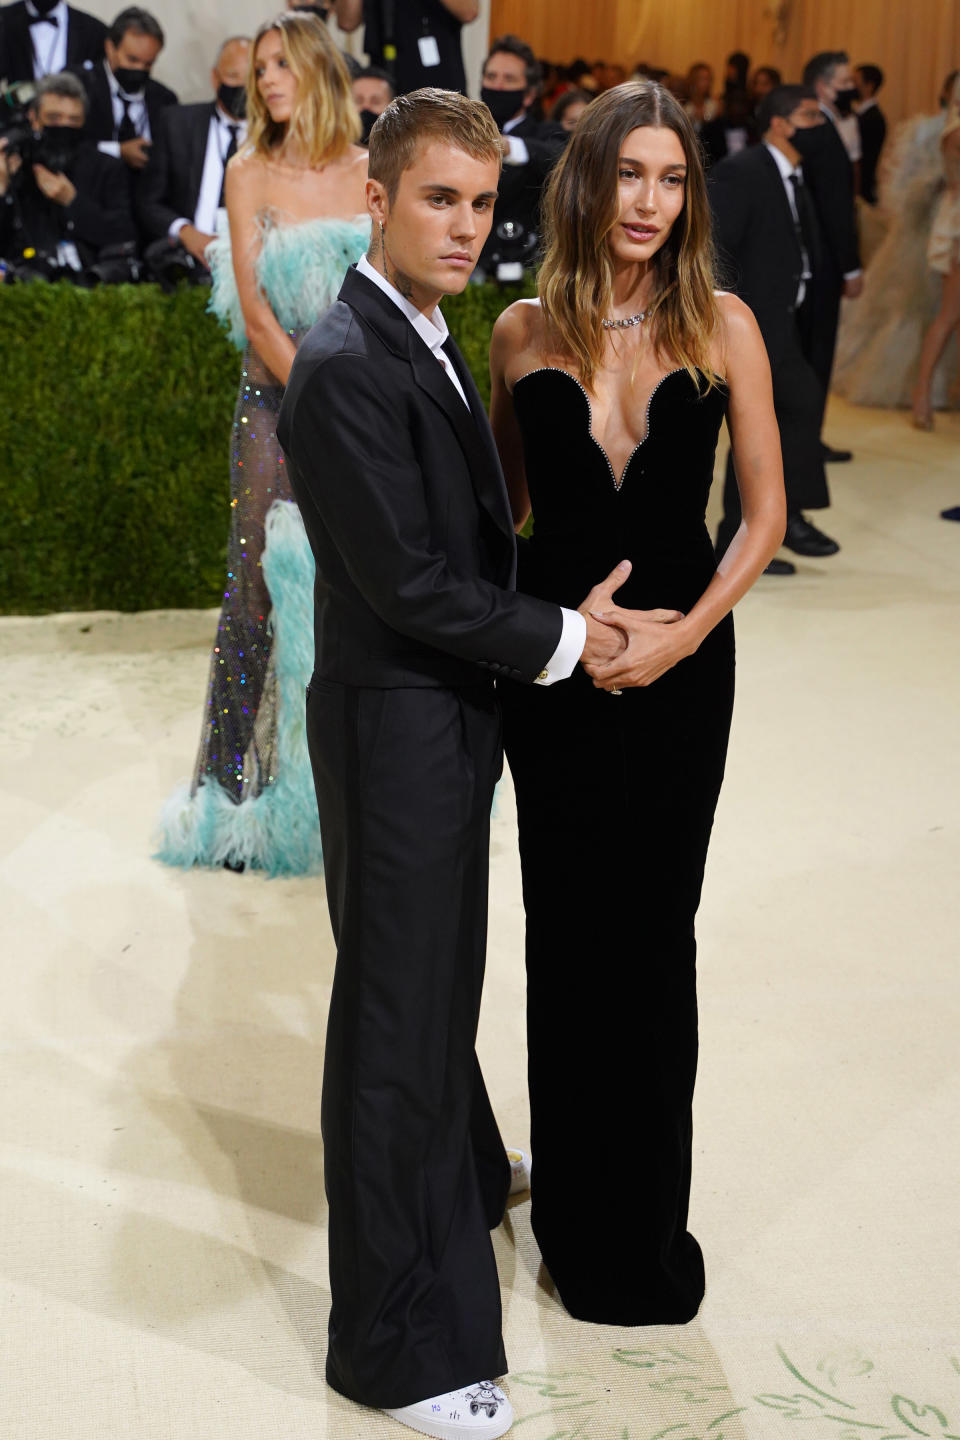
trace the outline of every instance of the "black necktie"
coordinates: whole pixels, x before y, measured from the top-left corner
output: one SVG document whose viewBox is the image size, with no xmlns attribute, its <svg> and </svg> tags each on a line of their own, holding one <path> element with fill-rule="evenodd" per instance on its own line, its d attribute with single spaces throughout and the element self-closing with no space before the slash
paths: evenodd
<svg viewBox="0 0 960 1440">
<path fill-rule="evenodd" d="M 224 197 L 226 168 L 229 161 L 237 152 L 238 144 L 237 139 L 240 128 L 238 124 L 229 124 L 227 127 L 230 133 L 230 137 L 227 149 L 224 156 L 224 170 L 218 203 L 218 207 L 222 207 L 224 203 Z"/>
<path fill-rule="evenodd" d="M 137 137 L 136 128 L 131 118 L 129 107 L 130 103 L 121 93 L 120 97 L 123 113 L 118 132 L 118 140 L 121 145 Z"/>
<path fill-rule="evenodd" d="M 28 25 L 31 26 L 39 24 L 49 24 L 55 28 L 59 28 L 59 21 L 56 16 L 48 15 L 28 15 Z"/>
<path fill-rule="evenodd" d="M 819 241 L 818 224 L 815 208 L 807 187 L 799 173 L 795 171 L 789 176 L 793 189 L 797 212 L 799 237 L 808 267 L 812 273 L 817 265 L 819 250 Z"/>
</svg>

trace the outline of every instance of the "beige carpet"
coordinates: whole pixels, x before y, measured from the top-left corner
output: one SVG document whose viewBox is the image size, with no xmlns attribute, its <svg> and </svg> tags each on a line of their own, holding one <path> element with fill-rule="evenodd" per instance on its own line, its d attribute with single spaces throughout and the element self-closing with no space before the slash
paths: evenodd
<svg viewBox="0 0 960 1440">
<path fill-rule="evenodd" d="M 912 433 L 902 416 L 833 406 L 830 440 L 856 449 L 855 464 L 831 469 L 835 503 L 825 523 L 844 545 L 835 560 L 803 563 L 795 580 L 763 580 L 739 609 L 738 712 L 700 921 L 702 1041 L 692 1222 L 707 1257 L 709 1292 L 698 1322 L 683 1328 L 616 1330 L 573 1323 L 544 1284 L 523 1203 L 496 1236 L 518 1440 L 838 1440 L 960 1436 L 960 963 L 958 887 L 960 527 L 937 519 L 938 509 L 960 501 L 960 417 L 939 417 L 934 435 Z M 167 871 L 149 860 L 150 825 L 164 795 L 192 763 L 213 623 L 208 612 L 0 620 L 4 704 L 0 718 L 2 1111 L 0 1430 L 3 1440 L 374 1440 L 405 1432 L 331 1394 L 321 1381 L 327 1287 L 319 1128 L 319 1066 L 333 958 L 321 883 Z M 494 828 L 490 965 L 480 1047 L 504 1134 L 526 1140 L 520 897 L 510 783 L 503 784 Z M 607 1189 L 634 1182 L 634 1157 L 643 1151 L 645 1095 L 610 1095 L 623 1123 L 620 1151 L 597 1154 L 589 1134 L 570 1134 L 570 1185 L 582 1195 L 582 1225 L 602 1227 Z M 604 837 L 584 836 L 583 884 L 594 884 Z"/>
</svg>

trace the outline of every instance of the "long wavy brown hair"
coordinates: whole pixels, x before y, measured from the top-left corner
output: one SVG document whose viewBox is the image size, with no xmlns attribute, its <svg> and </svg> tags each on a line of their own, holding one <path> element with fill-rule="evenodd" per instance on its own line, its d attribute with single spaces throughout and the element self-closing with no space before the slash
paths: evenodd
<svg viewBox="0 0 960 1440">
<path fill-rule="evenodd" d="M 586 110 L 547 185 L 543 203 L 545 254 L 539 276 L 539 296 L 552 345 L 572 360 L 588 387 L 603 359 L 606 333 L 601 322 L 612 306 L 614 263 L 607 240 L 619 218 L 618 167 L 623 142 L 634 129 L 649 127 L 670 128 L 681 141 L 687 167 L 684 204 L 665 243 L 653 256 L 654 296 L 648 322 L 656 353 L 690 372 L 694 379 L 702 372 L 710 387 L 720 379 L 710 361 L 710 346 L 721 324 L 716 297 L 710 210 L 698 142 L 690 121 L 677 101 L 658 83 L 632 80 L 603 93 Z"/>
<path fill-rule="evenodd" d="M 247 146 L 263 155 L 270 155 L 291 142 L 296 142 L 308 165 L 317 165 L 339 158 L 363 131 L 354 101 L 348 71 L 323 22 L 312 14 L 291 10 L 261 24 L 254 37 L 246 86 L 248 127 Z M 273 30 L 279 33 L 285 57 L 298 85 L 290 122 L 274 122 L 257 88 L 256 61 L 258 43 Z"/>
</svg>

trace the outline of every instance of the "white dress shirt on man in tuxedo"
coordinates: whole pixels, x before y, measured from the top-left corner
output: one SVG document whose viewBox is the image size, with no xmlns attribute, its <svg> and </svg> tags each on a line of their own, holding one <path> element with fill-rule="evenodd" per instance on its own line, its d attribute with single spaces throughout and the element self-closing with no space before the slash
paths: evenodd
<svg viewBox="0 0 960 1440">
<path fill-rule="evenodd" d="M 177 239 L 185 225 L 191 224 L 204 235 L 216 235 L 227 155 L 235 136 L 234 150 L 243 145 L 247 131 L 246 123 L 227 115 L 218 105 L 210 118 L 204 164 L 195 212 L 192 216 L 179 218 L 172 222 L 168 232 L 171 239 Z"/>
<path fill-rule="evenodd" d="M 764 142 L 765 147 L 772 156 L 779 171 L 800 241 L 803 269 L 796 299 L 797 309 L 803 303 L 809 283 L 812 279 L 811 261 L 804 243 L 798 210 L 794 185 L 804 183 L 801 166 L 794 167 L 782 151 L 772 144 Z"/>
<path fill-rule="evenodd" d="M 146 103 L 145 91 L 141 91 L 139 95 L 131 96 L 122 91 L 108 62 L 104 59 L 103 63 L 110 91 L 115 129 L 118 135 L 126 112 L 134 128 L 137 137 L 148 141 L 152 140 L 149 116 Z M 99 141 L 98 147 L 101 152 L 121 159 L 121 149 L 119 140 Z"/>
<path fill-rule="evenodd" d="M 29 27 L 33 53 L 34 80 L 38 81 L 47 75 L 58 73 L 66 67 L 69 17 L 66 0 L 60 0 L 47 15 L 41 15 L 31 0 L 26 0 L 26 10 L 31 23 Z"/>
</svg>

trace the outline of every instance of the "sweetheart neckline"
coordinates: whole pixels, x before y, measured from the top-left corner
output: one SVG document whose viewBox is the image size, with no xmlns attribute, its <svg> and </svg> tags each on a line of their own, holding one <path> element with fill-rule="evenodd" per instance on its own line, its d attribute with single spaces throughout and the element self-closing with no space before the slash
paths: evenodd
<svg viewBox="0 0 960 1440">
<path fill-rule="evenodd" d="M 570 372 L 559 366 L 540 366 L 521 375 L 514 383 L 514 390 L 524 380 L 536 374 L 547 372 L 563 375 L 575 384 L 581 392 L 587 405 L 588 413 L 588 433 L 590 439 L 603 456 L 608 468 L 616 491 L 621 491 L 631 464 L 637 454 L 650 437 L 650 412 L 654 397 L 664 383 L 674 375 L 690 373 L 683 367 L 677 367 L 661 376 L 651 391 L 646 403 L 643 435 L 628 456 L 622 472 L 618 480 L 608 453 L 593 431 L 593 408 L 589 394 L 582 382 Z"/>
</svg>

